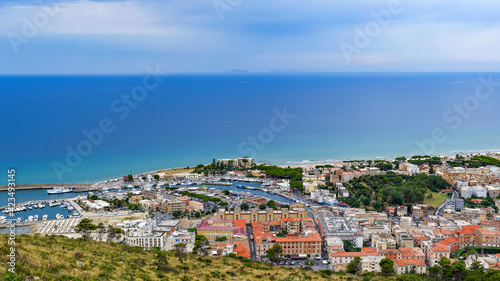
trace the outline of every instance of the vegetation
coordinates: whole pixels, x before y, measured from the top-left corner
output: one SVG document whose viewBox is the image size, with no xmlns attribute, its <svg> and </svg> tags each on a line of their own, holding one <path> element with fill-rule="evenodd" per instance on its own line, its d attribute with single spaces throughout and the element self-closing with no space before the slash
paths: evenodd
<svg viewBox="0 0 500 281">
<path fill-rule="evenodd" d="M 394 262 L 393 260 L 388 258 L 385 258 L 381 260 L 379 264 L 381 268 L 381 271 L 383 275 L 387 276 L 390 274 L 394 273 L 394 268 L 393 270 Z"/>
<path fill-rule="evenodd" d="M 361 274 L 362 266 L 361 261 L 362 261 L 361 257 L 357 256 L 348 264 L 346 269 L 347 273 L 349 273 L 353 274 L 357 276 Z"/>
<path fill-rule="evenodd" d="M 435 208 L 439 207 L 446 199 L 451 198 L 451 196 L 444 193 L 436 192 L 432 192 L 427 195 L 425 201 L 424 199 L 424 204 L 426 204 L 434 207 Z"/>
<path fill-rule="evenodd" d="M 396 276 L 390 275 L 386 277 L 375 273 L 365 273 L 359 277 L 349 277 L 340 272 L 334 272 L 330 270 L 312 271 L 307 268 L 297 268 L 277 266 L 240 257 L 233 254 L 227 257 L 205 257 L 196 253 L 185 253 L 182 264 L 174 251 L 165 252 L 155 248 L 149 251 L 117 243 L 110 243 L 91 241 L 86 241 L 59 236 L 20 235 L 16 236 L 16 274 L 10 273 L 7 265 L 9 249 L 8 242 L 8 235 L 0 234 L 0 280 L 19 281 L 32 279 L 36 276 L 45 281 L 54 281 L 113 280 L 135 280 L 139 281 L 166 280 L 230 280 L 234 277 L 244 280 L 280 281 L 303 280 L 319 280 L 386 281 L 390 280 L 409 281 L 447 281 L 451 280 L 464 281 L 492 281 L 500 280 L 500 271 L 490 270 L 485 270 L 478 264 L 473 264 L 471 270 L 464 270 L 461 260 L 450 265 L 446 260 L 436 267 L 432 267 L 429 275 L 409 274 Z M 203 240 L 202 236 L 197 236 L 197 241 Z"/>
<path fill-rule="evenodd" d="M 266 251 L 266 253 L 267 257 L 274 263 L 278 263 L 281 259 L 281 254 L 283 253 L 283 249 L 281 245 L 279 244 L 275 244 L 270 248 Z"/>
<path fill-rule="evenodd" d="M 212 197 L 205 195 L 191 192 L 187 191 L 183 191 L 178 194 L 180 194 L 186 196 L 197 198 L 202 200 L 205 202 L 211 201 L 217 203 L 221 202 L 221 200 L 220 198 Z"/>
<path fill-rule="evenodd" d="M 398 175 L 390 171 L 383 175 L 365 175 L 350 181 L 348 185 L 353 194 L 352 198 L 342 198 L 338 199 L 353 207 L 360 207 L 362 202 L 367 207 L 367 203 L 371 203 L 374 208 L 379 211 L 385 209 L 385 204 L 394 205 L 410 205 L 418 203 L 423 203 L 429 191 L 436 193 L 443 189 L 451 188 L 449 183 L 439 176 L 420 174 L 412 176 L 402 175 Z M 370 202 L 367 201 L 366 198 L 370 198 Z"/>
<path fill-rule="evenodd" d="M 261 165 L 256 167 L 257 169 L 265 171 L 267 175 L 275 178 L 284 179 L 289 179 L 291 188 L 296 188 L 303 191 L 302 174 L 303 171 L 302 168 L 285 168 L 274 166 L 269 166 Z"/>
</svg>

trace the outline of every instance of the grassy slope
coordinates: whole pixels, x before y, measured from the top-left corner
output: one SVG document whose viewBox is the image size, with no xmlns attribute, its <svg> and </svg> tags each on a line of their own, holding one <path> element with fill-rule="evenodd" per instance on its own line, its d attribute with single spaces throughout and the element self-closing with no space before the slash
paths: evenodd
<svg viewBox="0 0 500 281">
<path fill-rule="evenodd" d="M 166 262 L 158 270 L 159 259 L 156 251 L 144 251 L 136 247 L 129 247 L 125 245 L 100 242 L 87 242 L 79 240 L 53 236 L 47 237 L 19 235 L 16 238 L 17 262 L 17 276 L 24 278 L 29 275 L 38 276 L 44 281 L 55 280 L 191 280 L 234 280 L 233 276 L 239 280 L 347 280 L 349 276 L 335 274 L 328 276 L 319 272 L 297 268 L 289 268 L 274 266 L 253 261 L 228 258 L 212 257 L 200 259 L 190 254 L 182 265 L 172 252 L 166 252 Z M 0 239 L 0 281 L 7 268 L 7 235 L 1 234 Z M 378 276 L 365 280 L 395 280 L 395 277 L 385 278 Z M 77 269 L 76 262 L 82 262 L 83 266 Z M 351 278 L 348 280 L 363 280 L 362 278 Z"/>
<path fill-rule="evenodd" d="M 434 192 L 430 192 L 434 195 L 433 196 L 431 199 L 427 199 L 427 197 L 424 201 L 424 204 L 430 205 L 436 208 L 447 199 L 451 197 L 444 193 Z"/>
</svg>

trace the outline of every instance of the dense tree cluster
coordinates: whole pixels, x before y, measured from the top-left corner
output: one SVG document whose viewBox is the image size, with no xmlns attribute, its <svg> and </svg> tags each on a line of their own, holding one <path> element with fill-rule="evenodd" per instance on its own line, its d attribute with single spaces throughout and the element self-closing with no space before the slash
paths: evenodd
<svg viewBox="0 0 500 281">
<path fill-rule="evenodd" d="M 372 204 L 375 209 L 381 209 L 385 203 L 392 205 L 400 205 L 422 203 L 428 191 L 437 192 L 451 187 L 449 183 L 439 176 L 420 174 L 412 176 L 402 175 L 398 175 L 393 172 L 389 172 L 384 175 L 367 175 L 354 179 L 349 182 L 349 186 L 353 194 L 352 198 L 342 198 L 341 200 L 353 207 L 359 207 L 361 203 L 366 206 L 370 204 L 370 199 L 374 199 Z"/>
</svg>

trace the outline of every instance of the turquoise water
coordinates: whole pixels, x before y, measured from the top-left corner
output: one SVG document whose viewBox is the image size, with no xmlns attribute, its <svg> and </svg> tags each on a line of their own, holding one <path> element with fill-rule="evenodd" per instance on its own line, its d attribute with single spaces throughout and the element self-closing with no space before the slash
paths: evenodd
<svg viewBox="0 0 500 281">
<path fill-rule="evenodd" d="M 175 75 L 162 77 L 158 87 L 152 87 L 156 80 L 135 76 L 0 76 L 0 89 L 0 171 L 5 171 L 4 181 L 0 172 L 0 182 L 7 183 L 7 169 L 15 168 L 17 172 L 16 183 L 93 182 L 140 172 L 165 168 L 210 163 L 213 158 L 228 158 L 248 156 L 273 164 L 292 164 L 306 162 L 400 156 L 417 153 L 436 154 L 499 149 L 500 89 L 495 86 L 489 96 L 475 104 L 472 98 L 482 76 L 487 78 L 489 74 L 475 73 L 366 73 L 340 74 L 304 74 L 282 75 L 261 74 L 223 75 Z M 437 128 L 446 136 L 444 141 L 429 141 Z M 463 116 L 454 111 L 454 106 L 466 103 L 468 109 Z M 140 90 L 145 84 L 148 89 L 142 97 Z"/>
</svg>

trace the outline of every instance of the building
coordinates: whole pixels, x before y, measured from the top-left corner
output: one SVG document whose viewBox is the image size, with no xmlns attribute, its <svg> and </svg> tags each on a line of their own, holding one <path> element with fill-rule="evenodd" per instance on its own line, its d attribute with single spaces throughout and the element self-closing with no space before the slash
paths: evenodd
<svg viewBox="0 0 500 281">
<path fill-rule="evenodd" d="M 203 220 L 197 228 L 197 234 L 205 236 L 209 241 L 214 241 L 218 238 L 226 237 L 227 240 L 232 241 L 238 238 L 246 235 L 245 227 L 246 227 L 244 220 L 227 220 L 214 218 L 212 219 L 207 219 Z"/>
<path fill-rule="evenodd" d="M 492 231 L 484 229 L 477 229 L 475 232 L 475 243 L 477 246 L 486 247 L 500 247 L 500 232 L 498 231 Z"/>
<path fill-rule="evenodd" d="M 198 202 L 193 200 L 190 200 L 188 204 L 188 205 L 191 210 L 197 210 L 195 211 L 202 210 L 204 209 L 204 204 L 202 202 Z"/>
<path fill-rule="evenodd" d="M 472 219 L 477 219 L 480 221 L 486 221 L 486 213 L 484 210 L 472 208 L 465 208 L 461 210 L 460 215 L 462 217 Z"/>
<path fill-rule="evenodd" d="M 249 168 L 253 166 L 254 164 L 254 159 L 252 158 L 248 158 L 244 157 L 246 158 L 228 159 L 219 159 L 218 162 L 219 165 L 222 165 L 230 167 L 243 168 Z"/>
<path fill-rule="evenodd" d="M 413 270 L 418 274 L 425 274 L 426 272 L 426 268 L 425 261 L 424 261 L 420 259 L 396 259 L 395 261 L 394 259 L 394 264 L 393 268 L 395 273 L 399 275 L 407 273 L 409 273 Z"/>
<path fill-rule="evenodd" d="M 407 216 L 408 212 L 408 208 L 405 206 L 398 206 L 396 210 L 396 215 L 401 217 L 403 216 Z"/>
<path fill-rule="evenodd" d="M 426 258 L 430 265 L 431 266 L 436 266 L 438 261 L 443 257 L 449 258 L 450 254 L 450 251 L 447 246 L 444 245 L 440 243 L 429 243 L 423 242 L 424 244 L 424 251 L 426 255 Z"/>
<path fill-rule="evenodd" d="M 166 250 L 166 241 L 167 235 L 166 233 L 147 231 L 149 230 L 140 230 L 136 231 L 131 231 L 126 234 L 125 238 L 125 242 L 127 245 L 140 247 L 146 250 L 149 250 L 154 247 L 158 247 L 162 250 Z"/>
<path fill-rule="evenodd" d="M 252 232 L 254 237 L 255 251 L 257 257 L 261 257 L 266 256 L 266 251 L 273 246 L 276 242 L 276 233 L 269 232 L 269 225 L 266 230 L 264 224 L 269 222 L 252 222 Z"/>
<path fill-rule="evenodd" d="M 434 208 L 431 206 L 422 204 L 418 204 L 412 207 L 413 213 L 413 217 L 415 218 L 422 219 L 426 217 L 434 212 Z"/>
<path fill-rule="evenodd" d="M 414 247 L 414 242 L 413 237 L 408 233 L 404 232 L 398 234 L 398 243 L 399 247 L 403 247 L 408 248 Z"/>
<path fill-rule="evenodd" d="M 375 257 L 380 256 L 379 253 L 375 252 L 336 252 L 338 253 L 334 253 L 329 256 L 330 265 L 331 265 L 333 270 L 335 271 L 339 271 L 341 270 L 345 271 L 348 264 L 356 257 L 361 257 L 362 259 L 366 257 Z"/>
<path fill-rule="evenodd" d="M 337 237 L 343 240 L 348 240 L 352 242 L 354 247 L 358 247 L 359 248 L 363 247 L 363 238 L 364 236 L 361 228 L 349 217 L 335 217 L 329 209 L 321 208 L 314 212 L 314 219 L 319 222 L 321 235 L 325 240 L 329 237 Z"/>
<path fill-rule="evenodd" d="M 450 199 L 446 199 L 445 202 L 445 206 L 449 206 L 453 207 L 454 210 L 458 210 L 458 211 L 464 208 L 464 199 L 454 198 Z"/>
<path fill-rule="evenodd" d="M 338 193 L 338 197 L 349 197 L 349 193 L 347 189 L 343 184 L 344 183 L 336 183 L 336 188 Z"/>
<path fill-rule="evenodd" d="M 490 185 L 486 186 L 486 188 L 488 191 L 488 196 L 492 198 L 496 198 L 500 196 L 500 186 L 494 185 Z"/>
<path fill-rule="evenodd" d="M 380 233 L 372 235 L 372 247 L 374 247 L 379 250 L 391 249 L 395 249 L 396 247 L 396 241 L 393 237 L 392 235 L 385 233 Z"/>
<path fill-rule="evenodd" d="M 471 187 L 467 186 L 463 186 L 461 189 L 460 194 L 461 192 L 461 197 L 465 198 L 468 199 L 466 198 L 471 198 L 473 194 L 473 191 Z"/>
<path fill-rule="evenodd" d="M 484 186 L 480 185 L 477 185 L 472 187 L 472 195 L 477 197 L 486 198 L 488 196 L 487 194 L 487 190 Z"/>
<path fill-rule="evenodd" d="M 159 206 L 160 210 L 170 214 L 175 213 L 173 212 L 178 211 L 182 212 L 188 209 L 189 207 L 189 201 L 190 201 L 188 197 L 182 197 L 180 198 L 163 200 L 160 204 Z"/>
<path fill-rule="evenodd" d="M 418 174 L 420 170 L 418 165 L 412 164 L 408 162 L 403 162 L 399 164 L 399 170 L 407 173 L 404 173 L 410 175 Z"/>
<path fill-rule="evenodd" d="M 168 250 L 172 250 L 174 249 L 176 244 L 180 244 L 181 243 L 186 244 L 186 251 L 188 252 L 192 252 L 193 250 L 194 245 L 195 241 L 195 234 L 194 232 L 182 231 L 174 231 L 171 235 L 166 238 L 166 242 L 165 244 L 167 252 Z"/>
<path fill-rule="evenodd" d="M 381 272 L 381 269 L 380 264 L 381 260 L 385 258 L 384 256 L 366 256 L 362 257 L 361 266 L 362 264 L 362 273 L 369 272 Z"/>
<path fill-rule="evenodd" d="M 322 251 L 322 240 L 319 233 L 315 231 L 305 231 L 304 235 L 300 235 L 297 233 L 289 234 L 284 237 L 276 237 L 276 243 L 281 245 L 283 249 L 283 254 L 287 255 L 296 254 L 302 254 L 314 256 L 320 256 Z"/>
<path fill-rule="evenodd" d="M 300 207 L 291 205 L 291 209 L 283 208 L 279 210 L 273 210 L 272 208 L 268 208 L 265 210 L 260 210 L 253 208 L 247 211 L 243 211 L 240 209 L 236 209 L 233 211 L 227 211 L 220 208 L 216 216 L 217 218 L 227 220 L 240 219 L 244 220 L 248 224 L 254 222 L 277 221 L 281 221 L 282 218 L 307 218 L 307 211 L 304 207 Z"/>
</svg>

